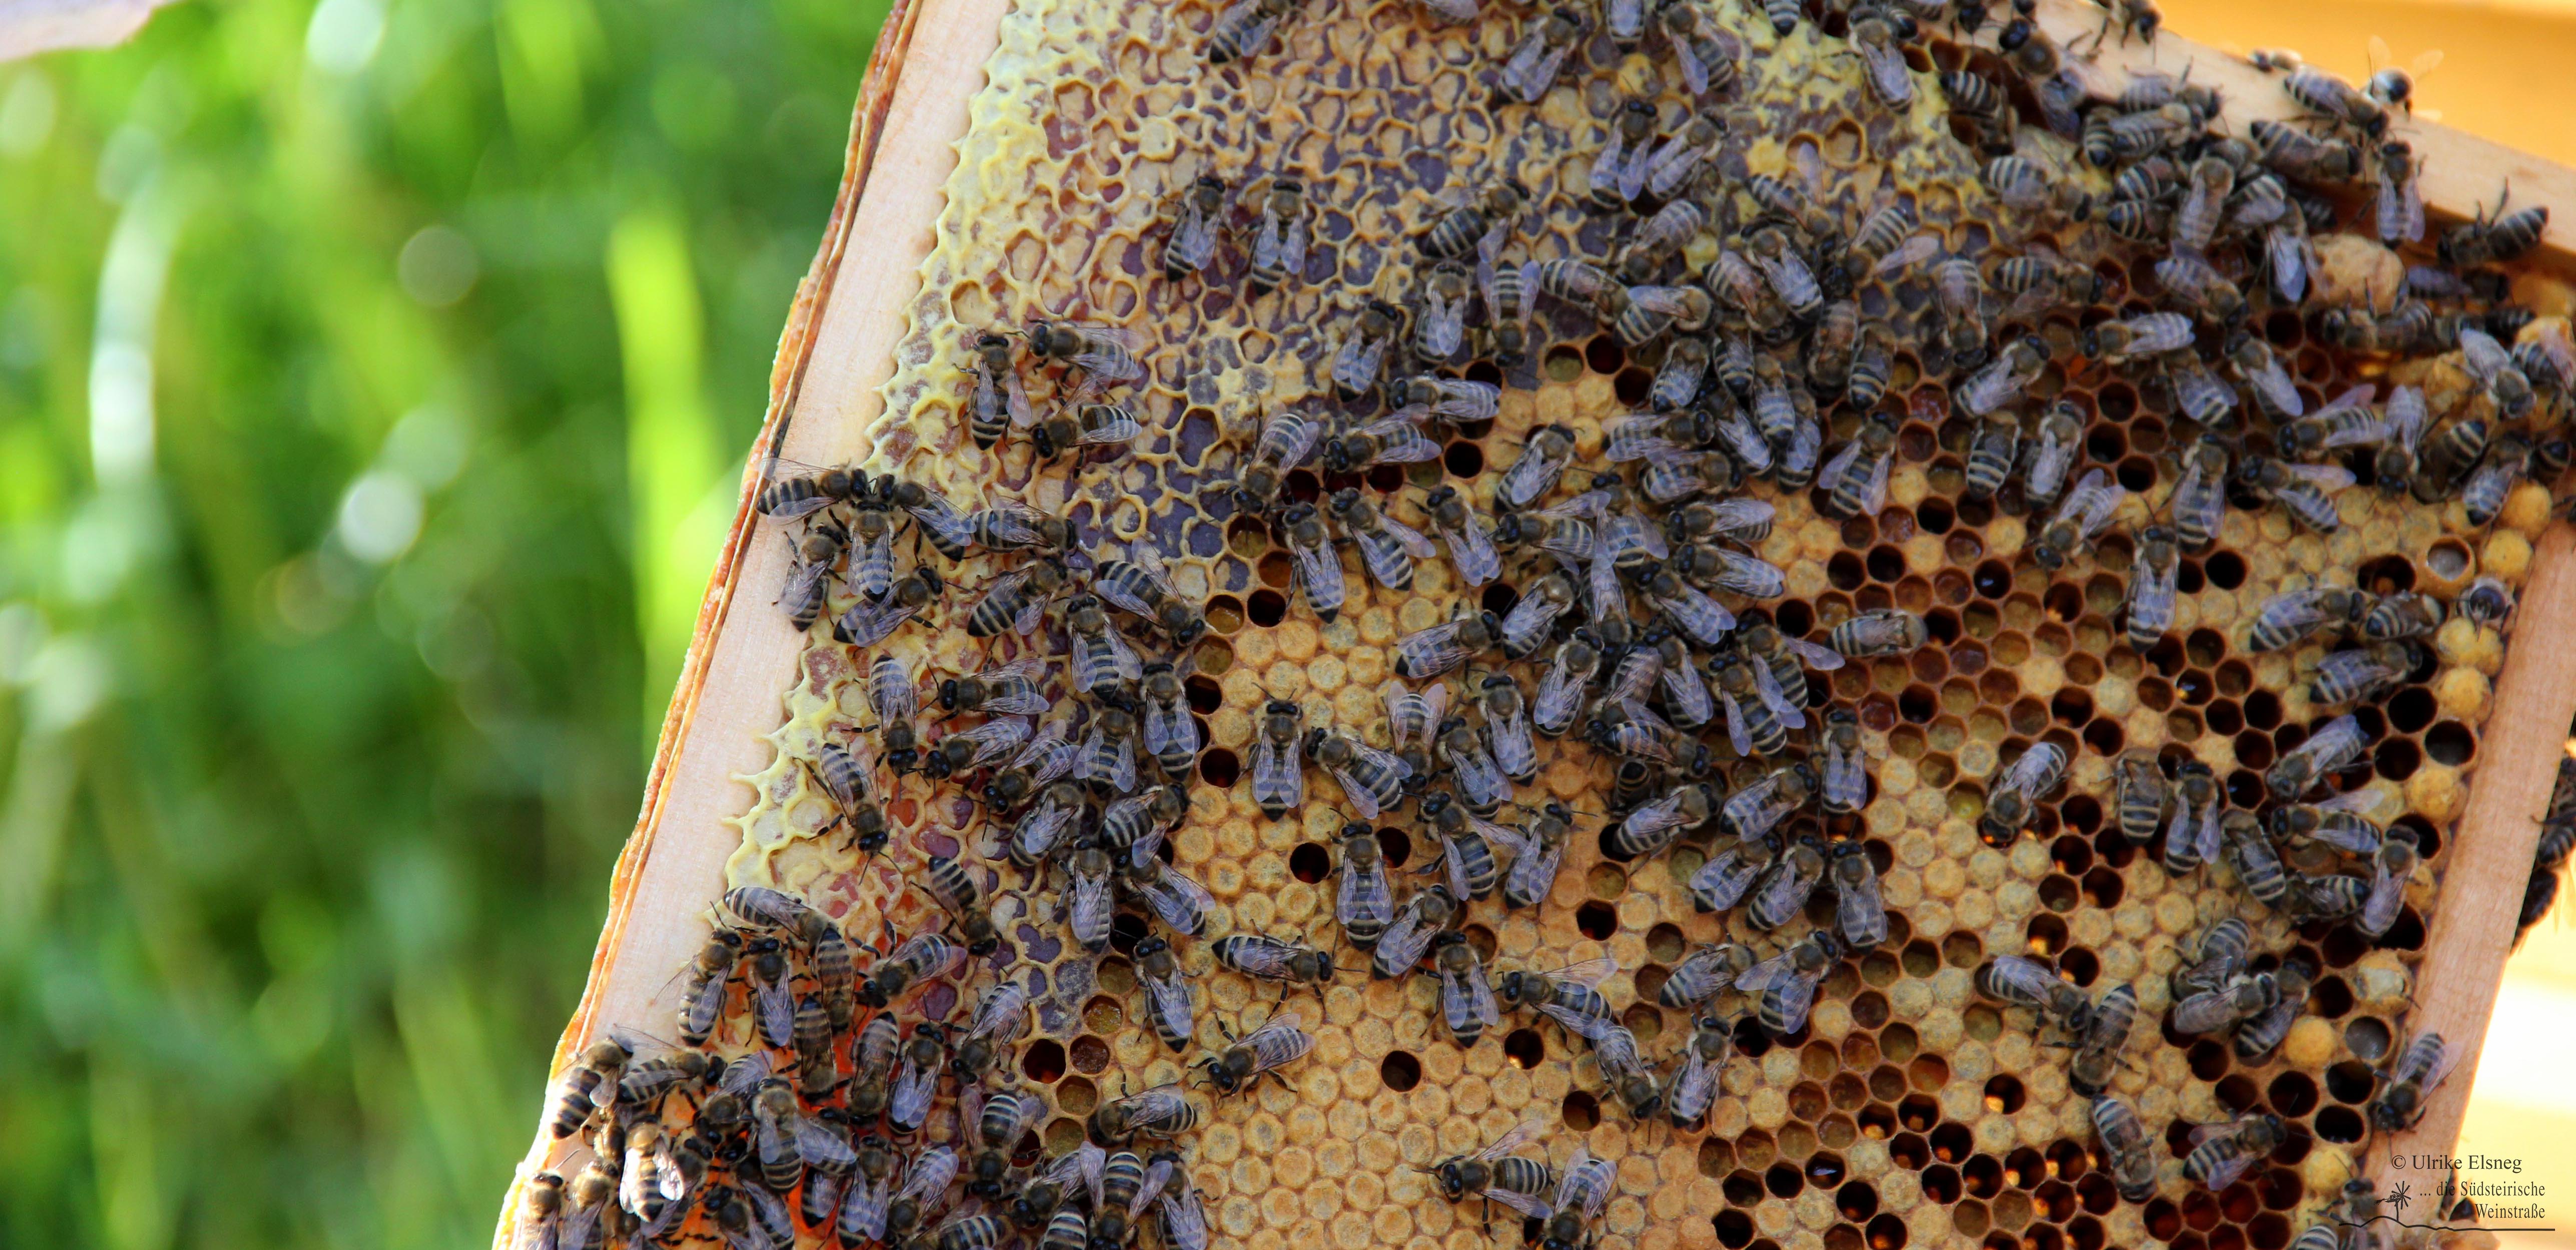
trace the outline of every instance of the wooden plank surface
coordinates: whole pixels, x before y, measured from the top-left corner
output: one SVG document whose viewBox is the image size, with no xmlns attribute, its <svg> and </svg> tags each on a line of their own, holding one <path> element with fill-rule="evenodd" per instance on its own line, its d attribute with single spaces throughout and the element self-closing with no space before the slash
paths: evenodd
<svg viewBox="0 0 2576 1250">
<path fill-rule="evenodd" d="M 2515 619 L 2516 628 L 2496 688 L 2494 707 L 2479 736 L 2479 755 L 2465 812 L 2444 854 L 2443 879 L 2415 989 L 2414 1029 L 2439 1032 L 2461 1058 L 2458 1067 L 2430 1101 L 2423 1119 L 2410 1131 L 2372 1145 L 2369 1166 L 2384 1183 L 2390 1154 L 2452 1154 L 2466 1108 L 2478 1052 L 2484 1043 L 2535 853 L 2540 823 L 2576 709 L 2576 646 L 2569 643 L 2570 626 L 2576 626 L 2576 530 L 2561 521 L 2542 534 Z"/>
</svg>

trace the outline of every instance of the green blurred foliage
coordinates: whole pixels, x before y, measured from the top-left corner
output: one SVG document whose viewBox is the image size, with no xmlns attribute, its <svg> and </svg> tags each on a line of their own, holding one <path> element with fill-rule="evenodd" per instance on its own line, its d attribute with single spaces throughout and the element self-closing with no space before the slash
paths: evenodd
<svg viewBox="0 0 2576 1250">
<path fill-rule="evenodd" d="M 165 9 L 132 45 L 0 67 L 0 709 L 0 1228 L 0 1246 L 476 1248 L 538 1115 L 547 1055 L 578 993 L 708 561 L 762 406 L 779 327 L 831 209 L 853 100 L 885 1 L 202 0 Z"/>
</svg>

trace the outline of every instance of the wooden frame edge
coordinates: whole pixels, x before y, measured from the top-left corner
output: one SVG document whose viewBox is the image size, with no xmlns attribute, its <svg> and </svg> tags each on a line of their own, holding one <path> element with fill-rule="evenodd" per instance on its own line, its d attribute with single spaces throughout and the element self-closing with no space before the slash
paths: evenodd
<svg viewBox="0 0 2576 1250">
<path fill-rule="evenodd" d="M 760 618 L 766 637 L 726 646 L 736 591 L 784 576 L 784 554 L 756 542 L 760 518 L 753 508 L 769 457 L 803 451 L 817 459 L 854 460 L 863 449 L 849 446 L 881 400 L 877 392 L 893 371 L 893 348 L 907 327 L 909 300 L 878 300 L 888 280 L 917 289 L 920 269 L 933 244 L 958 141 L 963 135 L 1009 0 L 895 0 L 876 42 L 856 103 L 841 186 L 814 261 L 796 293 L 773 366 L 767 412 L 743 474 L 736 517 L 719 552 L 654 754 L 639 818 L 613 868 L 608 909 L 581 999 L 560 1036 L 548 1072 L 558 1072 L 626 998 L 654 998 L 662 980 L 641 988 L 617 976 L 632 917 L 660 912 L 638 904 L 659 851 L 667 858 L 679 838 L 721 844 L 717 864 L 740 842 L 737 830 L 721 823 L 674 830 L 673 798 L 680 777 L 706 743 L 695 731 L 734 735 L 764 754 L 771 723 L 705 715 L 711 705 L 736 713 L 777 709 L 802 641 L 776 614 Z M 872 209 L 898 200 L 914 211 L 891 224 L 914 234 L 900 256 L 893 235 L 867 231 L 873 282 L 847 282 L 843 269 Z M 504 1196 L 493 1245 L 506 1247 L 521 1186 L 559 1150 L 540 1114 L 533 1142 Z M 700 880 L 697 892 L 710 905 L 723 886 L 721 871 Z"/>
</svg>

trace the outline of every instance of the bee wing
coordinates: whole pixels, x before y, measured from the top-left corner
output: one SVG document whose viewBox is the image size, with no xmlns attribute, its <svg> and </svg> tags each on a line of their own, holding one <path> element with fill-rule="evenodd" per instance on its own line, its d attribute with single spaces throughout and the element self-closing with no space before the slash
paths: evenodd
<svg viewBox="0 0 2576 1250">
<path fill-rule="evenodd" d="M 1750 663 L 1757 693 L 1787 728 L 1804 729 L 1807 724 L 1802 708 L 1785 696 L 1768 664 L 1755 661 Z"/>
<path fill-rule="evenodd" d="M 1832 671 L 1844 666 L 1844 656 L 1830 648 L 1809 643 L 1802 640 L 1783 637 L 1782 642 L 1803 666 L 1820 671 Z"/>
<path fill-rule="evenodd" d="M 857 1155 L 846 1138 L 815 1121 L 800 1119 L 793 1131 L 794 1142 L 798 1152 L 809 1164 L 835 1171 L 855 1166 Z"/>
<path fill-rule="evenodd" d="M 1500 1011 L 1482 963 L 1477 963 L 1471 967 L 1463 977 L 1467 1008 L 1478 1023 L 1485 1026 L 1492 1026 L 1500 1021 Z"/>
<path fill-rule="evenodd" d="M 1755 993 L 1794 977 L 1794 966 L 1791 953 L 1785 952 L 1763 959 L 1736 977 L 1733 988 L 1746 993 Z"/>
<path fill-rule="evenodd" d="M 1408 554 L 1418 559 L 1428 559 L 1437 556 L 1437 549 L 1431 540 L 1416 529 L 1381 513 L 1381 522 L 1387 533 L 1395 539 Z"/>
<path fill-rule="evenodd" d="M 1437 459 L 1442 453 L 1441 446 L 1429 438 L 1418 424 L 1409 419 L 1394 417 L 1373 422 L 1362 428 L 1362 434 L 1384 440 L 1384 448 L 1374 460 L 1380 464 L 1414 463 Z"/>
<path fill-rule="evenodd" d="M 903 1184 L 896 1196 L 900 1198 L 927 1201 L 943 1193 L 959 1171 L 960 1163 L 957 1153 L 951 1145 L 941 1143 L 913 1159 L 906 1172 Z M 1097 1150 L 1086 1142 L 1084 1148 Z"/>
<path fill-rule="evenodd" d="M 1793 976 L 1774 988 L 1779 998 L 1779 1017 L 1793 1034 L 1805 1022 L 1818 992 L 1819 980 L 1800 976 Z"/>
<path fill-rule="evenodd" d="M 1480 517 L 1472 513 L 1463 529 L 1440 528 L 1441 535 L 1446 541 L 1453 566 L 1461 580 L 1472 586 L 1481 586 L 1499 577 L 1501 572 L 1500 558 Z"/>
<path fill-rule="evenodd" d="M 1821 468 L 1816 479 L 1816 486 L 1829 494 L 1835 492 L 1844 478 L 1858 461 L 1863 449 L 1861 441 L 1855 438 L 1843 445 Z"/>
<path fill-rule="evenodd" d="M 786 1046 L 793 1034 L 794 996 L 789 982 L 783 978 L 774 984 L 753 980 L 753 1001 L 761 1034 L 773 1046 Z"/>
<path fill-rule="evenodd" d="M 718 1088 L 737 1097 L 748 1099 L 758 1085 L 767 1080 L 773 1074 L 774 1064 L 767 1053 L 755 1053 L 747 1057 L 729 1062 L 718 1082 Z"/>
<path fill-rule="evenodd" d="M 1287 754 L 1294 748 L 1286 748 L 1264 741 L 1255 744 L 1253 752 L 1252 789 L 1256 803 L 1267 805 L 1279 804 L 1292 807 L 1300 805 L 1302 798 L 1301 775 L 1295 761 Z"/>
<path fill-rule="evenodd" d="M 2383 416 L 2390 429 L 2390 437 L 2410 453 L 2414 451 L 2428 424 L 2428 410 L 2423 392 L 2415 386 L 2399 386 L 2393 389 L 2386 403 Z"/>
<path fill-rule="evenodd" d="M 1167 927 L 1185 935 L 1195 936 L 1205 927 L 1205 914 L 1216 905 L 1214 898 L 1204 886 L 1182 871 L 1164 865 L 1158 876 L 1155 891 L 1147 895 L 1147 902 Z"/>
<path fill-rule="evenodd" d="M 1670 40 L 1671 49 L 1688 93 L 1693 96 L 1707 95 L 1709 85 L 1709 69 L 1688 37 L 1675 37 Z"/>
<path fill-rule="evenodd" d="M 1498 1139 L 1470 1157 L 1474 1160 L 1485 1161 L 1499 1158 L 1513 1152 L 1523 1145 L 1538 1138 L 1542 1129 L 1537 1121 L 1524 1121 L 1517 1124 Z"/>
<path fill-rule="evenodd" d="M 1189 720 L 1185 714 L 1176 716 L 1170 708 L 1158 701 L 1148 701 L 1143 710 L 1141 729 L 1146 753 L 1158 756 L 1178 745 L 1179 739 L 1178 725 Z M 1135 800 L 1121 800 L 1122 804 Z"/>
<path fill-rule="evenodd" d="M 1739 757 L 1749 758 L 1753 755 L 1752 744 L 1741 710 L 1735 698 L 1730 694 L 1721 690 L 1717 692 L 1723 709 L 1730 743 Z"/>
<path fill-rule="evenodd" d="M 1906 63 L 1891 45 L 1857 41 L 1852 45 L 1861 57 L 1873 88 L 1889 103 L 1901 106 L 1911 101 L 1912 83 Z"/>
<path fill-rule="evenodd" d="M 1296 568 L 1311 601 L 1316 604 L 1334 603 L 1342 598 L 1334 592 L 1342 587 L 1342 569 L 1337 555 L 1329 545 L 1319 545 L 1312 547 L 1297 546 L 1292 549 Z"/>
<path fill-rule="evenodd" d="M 988 989 L 980 1003 L 968 1038 L 1007 1041 L 1015 1037 L 1026 1024 L 1029 995 L 1025 986 L 1017 982 L 1007 982 Z"/>
<path fill-rule="evenodd" d="M 2357 480 L 2356 475 L 2350 470 L 2338 465 L 2321 465 L 2286 463 L 2281 466 L 2287 473 L 2329 493 L 2352 486 Z"/>
<path fill-rule="evenodd" d="M 1543 974 L 1548 980 L 1593 989 L 1619 971 L 1615 958 L 1603 956 L 1574 963 Z"/>
</svg>

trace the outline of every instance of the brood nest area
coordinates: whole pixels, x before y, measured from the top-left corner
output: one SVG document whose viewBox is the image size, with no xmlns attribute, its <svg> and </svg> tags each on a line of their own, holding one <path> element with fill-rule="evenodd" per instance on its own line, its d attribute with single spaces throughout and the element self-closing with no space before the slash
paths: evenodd
<svg viewBox="0 0 2576 1250">
<path fill-rule="evenodd" d="M 1610 0 L 1598 11 L 1386 2 L 1324 7 L 1039 1 L 1005 16 L 879 417 L 849 468 L 778 463 L 760 505 L 800 554 L 781 599 L 810 640 L 749 801 L 705 953 L 671 985 L 678 1017 L 620 1022 L 563 1075 L 553 1168 L 523 1183 L 520 1245 L 1124 1246 L 1466 1250 L 1494 1239 L 1572 1247 L 2313 1250 L 2376 1213 L 2355 1161 L 2369 1134 L 2409 1123 L 2450 1057 L 2406 1012 L 2533 540 L 2549 519 L 2575 368 L 2562 284 L 2515 270 L 2546 210 L 2424 231 L 2413 160 L 2380 121 L 2402 91 L 2285 74 L 2313 125 L 2235 127 L 2186 75 L 2093 95 L 2080 56 L 2008 11 Z"/>
</svg>

